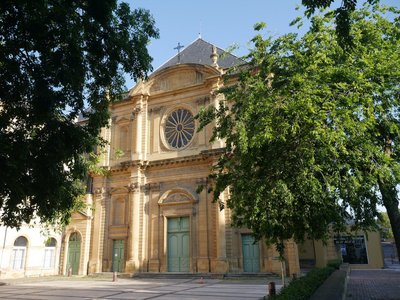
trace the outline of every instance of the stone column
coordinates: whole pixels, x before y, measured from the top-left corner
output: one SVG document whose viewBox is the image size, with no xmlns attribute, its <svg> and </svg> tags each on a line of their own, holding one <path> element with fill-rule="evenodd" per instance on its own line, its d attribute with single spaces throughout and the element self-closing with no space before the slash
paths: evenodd
<svg viewBox="0 0 400 300">
<path fill-rule="evenodd" d="M 87 267 L 89 263 L 90 255 L 91 242 L 92 222 L 92 211 L 89 207 L 87 210 L 86 208 L 86 214 L 87 216 L 85 221 L 86 227 L 85 225 L 85 230 L 86 231 L 82 232 L 85 237 L 84 241 L 83 248 L 84 246 L 83 257 L 83 267 L 84 265 L 83 274 L 87 276 L 89 271 Z M 93 195 L 91 194 L 87 194 L 86 198 L 86 202 L 89 206 L 90 207 L 93 203 Z"/>
<path fill-rule="evenodd" d="M 128 211 L 129 209 L 128 218 L 128 228 L 127 251 L 127 258 L 126 263 L 125 272 L 130 273 L 134 273 L 137 269 L 139 264 L 138 255 L 138 244 L 139 226 L 138 222 L 139 216 L 139 209 L 138 205 L 140 200 L 139 183 L 135 182 L 136 183 L 130 183 L 128 187 L 129 194 L 129 198 Z"/>
<path fill-rule="evenodd" d="M 158 201 L 160 197 L 160 183 L 153 183 L 149 184 L 150 192 L 149 209 L 148 213 L 149 217 L 149 272 L 160 272 L 160 258 L 159 247 L 160 249 L 159 240 L 159 234 L 160 236 L 159 227 L 159 208 Z"/>
<path fill-rule="evenodd" d="M 226 235 L 225 228 L 226 230 L 225 215 L 225 210 L 221 210 L 217 207 L 218 211 L 217 214 L 218 220 L 217 225 L 218 227 L 216 231 L 217 236 L 216 240 L 217 246 L 217 259 L 214 264 L 214 268 L 213 272 L 224 273 L 228 272 L 229 267 L 227 262 L 226 243 Z M 225 202 L 228 196 L 226 190 L 220 197 L 221 201 Z"/>
<path fill-rule="evenodd" d="M 91 249 L 91 253 L 89 263 L 89 274 L 97 273 L 102 271 L 102 262 L 104 229 L 105 205 L 106 198 L 105 200 L 106 193 L 104 188 L 99 188 L 95 190 L 95 206 L 93 224 L 93 232 Z"/>
<path fill-rule="evenodd" d="M 203 178 L 196 181 L 197 184 L 204 187 L 199 196 L 199 200 L 197 218 L 197 225 L 198 235 L 197 233 L 198 240 L 197 242 L 198 246 L 197 271 L 201 273 L 204 272 L 210 272 L 210 251 L 209 247 L 210 231 L 210 209 L 208 203 L 210 201 L 209 196 L 207 192 L 207 180 Z"/>
<path fill-rule="evenodd" d="M 138 161 L 144 158 L 142 150 L 142 143 L 147 141 L 145 139 L 143 142 L 143 136 L 145 132 L 145 127 L 144 129 L 142 125 L 144 116 L 143 117 L 143 113 L 139 113 L 144 110 L 142 110 L 142 105 L 141 103 L 136 106 L 135 110 L 136 128 L 136 138 L 135 153 L 135 157 Z M 142 102 L 143 98 L 143 96 L 141 100 L 140 102 Z"/>
</svg>

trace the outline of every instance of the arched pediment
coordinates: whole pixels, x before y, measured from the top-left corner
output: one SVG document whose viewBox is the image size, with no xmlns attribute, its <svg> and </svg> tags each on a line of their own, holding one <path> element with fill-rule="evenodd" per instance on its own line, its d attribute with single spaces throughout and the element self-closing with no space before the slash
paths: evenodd
<svg viewBox="0 0 400 300">
<path fill-rule="evenodd" d="M 119 116 L 121 117 L 116 117 L 115 120 L 115 124 L 121 125 L 128 124 L 130 120 L 130 119 L 125 116 Z"/>
<path fill-rule="evenodd" d="M 164 92 L 196 85 L 202 84 L 208 77 L 220 75 L 220 72 L 214 68 L 206 65 L 194 64 L 179 64 L 157 71 L 150 76 L 148 80 L 139 82 L 130 92 L 130 96 L 140 93 L 147 93 L 151 94 L 160 92 Z"/>
<path fill-rule="evenodd" d="M 184 189 L 173 189 L 175 190 L 170 190 L 166 192 L 160 197 L 159 202 L 158 200 L 159 205 L 179 205 L 197 203 L 198 201 L 190 192 Z"/>
</svg>

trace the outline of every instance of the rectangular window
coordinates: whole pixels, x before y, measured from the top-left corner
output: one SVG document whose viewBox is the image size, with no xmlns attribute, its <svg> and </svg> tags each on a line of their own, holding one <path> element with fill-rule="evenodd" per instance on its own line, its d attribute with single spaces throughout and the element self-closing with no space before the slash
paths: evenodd
<svg viewBox="0 0 400 300">
<path fill-rule="evenodd" d="M 335 236 L 334 241 L 340 251 L 343 261 L 343 262 L 351 264 L 368 264 L 367 248 L 366 247 L 365 237 L 360 235 L 361 236 Z"/>
<path fill-rule="evenodd" d="M 54 267 L 54 259 L 55 255 L 54 254 L 55 252 L 54 247 L 46 247 L 44 251 L 44 255 L 43 268 L 46 269 L 50 269 Z"/>
<path fill-rule="evenodd" d="M 14 248 L 13 251 L 13 264 L 12 266 L 13 270 L 22 270 L 24 266 L 25 251 L 25 247 L 23 248 Z"/>
</svg>

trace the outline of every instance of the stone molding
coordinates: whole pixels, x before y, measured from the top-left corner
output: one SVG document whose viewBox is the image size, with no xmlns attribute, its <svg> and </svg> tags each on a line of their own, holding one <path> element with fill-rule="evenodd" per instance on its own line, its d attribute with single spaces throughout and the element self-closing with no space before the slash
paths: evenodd
<svg viewBox="0 0 400 300">
<path fill-rule="evenodd" d="M 160 191 L 161 185 L 161 183 L 148 183 L 144 185 L 144 189 L 145 193 L 148 193 L 150 191 Z"/>
</svg>

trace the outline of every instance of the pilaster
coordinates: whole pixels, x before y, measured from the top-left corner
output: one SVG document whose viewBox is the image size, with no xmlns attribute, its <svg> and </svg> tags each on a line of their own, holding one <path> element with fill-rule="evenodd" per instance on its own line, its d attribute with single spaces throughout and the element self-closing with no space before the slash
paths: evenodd
<svg viewBox="0 0 400 300">
<path fill-rule="evenodd" d="M 207 180 L 203 178 L 198 180 L 196 184 L 204 186 L 199 196 L 198 213 L 198 222 L 197 226 L 198 230 L 198 235 L 197 233 L 198 241 L 197 240 L 198 247 L 197 270 L 199 273 L 203 272 L 211 272 L 210 259 L 210 250 L 209 246 L 210 232 L 210 214 L 208 202 L 211 201 L 207 192 Z"/>
<path fill-rule="evenodd" d="M 134 273 L 139 267 L 138 247 L 139 241 L 139 233 L 140 235 L 139 226 L 139 210 L 140 192 L 139 183 L 135 182 L 128 185 L 129 199 L 128 227 L 127 252 L 127 257 L 125 269 L 125 272 L 130 273 Z"/>
<path fill-rule="evenodd" d="M 160 272 L 160 252 L 159 254 L 160 246 L 160 219 L 159 214 L 160 216 L 158 201 L 160 197 L 160 183 L 151 183 L 146 185 L 149 190 L 150 195 L 149 202 L 149 209 L 148 213 L 149 217 L 149 253 L 148 272 Z"/>
<path fill-rule="evenodd" d="M 101 272 L 102 270 L 103 247 L 104 243 L 103 239 L 105 227 L 105 212 L 106 192 L 104 188 L 95 188 L 94 203 L 94 208 L 93 231 L 91 249 L 91 253 L 89 263 L 89 274 Z"/>
</svg>

